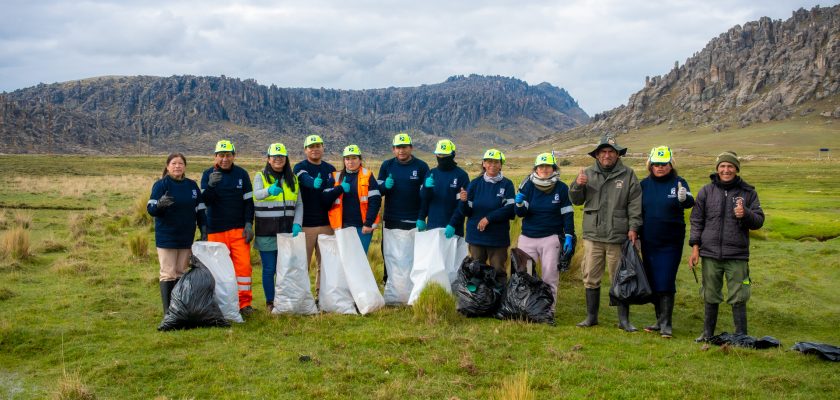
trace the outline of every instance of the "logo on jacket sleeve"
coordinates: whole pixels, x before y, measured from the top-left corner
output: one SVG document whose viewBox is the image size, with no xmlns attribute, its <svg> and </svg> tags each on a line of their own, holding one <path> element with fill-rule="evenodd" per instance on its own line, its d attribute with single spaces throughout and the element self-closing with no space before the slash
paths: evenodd
<svg viewBox="0 0 840 400">
<path fill-rule="evenodd" d="M 198 195 L 197 197 L 197 191 L 198 190 L 194 189 L 192 191 L 192 199 L 197 199 Z"/>
<path fill-rule="evenodd" d="M 451 184 L 450 185 L 451 188 L 457 188 L 458 182 L 458 178 L 454 178 Z"/>
<path fill-rule="evenodd" d="M 418 170 L 414 170 L 413 169 L 412 174 L 410 177 L 411 180 L 414 180 L 419 179 L 418 174 Z"/>
<path fill-rule="evenodd" d="M 240 178 L 238 181 L 238 183 L 236 187 L 238 189 L 242 189 L 243 187 L 243 179 Z"/>
<path fill-rule="evenodd" d="M 554 198 L 552 202 L 553 203 L 555 204 L 560 202 L 560 195 L 559 193 L 555 193 Z"/>
<path fill-rule="evenodd" d="M 676 188 L 675 187 L 671 187 L 673 188 L 670 188 L 670 192 L 667 198 L 676 198 L 677 196 L 676 192 Z"/>
<path fill-rule="evenodd" d="M 500 188 L 499 190 L 499 194 L 498 192 L 497 197 L 504 197 L 505 192 L 505 188 Z"/>
</svg>

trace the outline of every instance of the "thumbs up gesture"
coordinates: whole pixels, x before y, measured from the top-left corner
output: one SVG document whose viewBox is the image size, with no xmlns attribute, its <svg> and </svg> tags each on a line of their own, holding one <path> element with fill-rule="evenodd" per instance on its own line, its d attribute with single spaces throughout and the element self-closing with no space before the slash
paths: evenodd
<svg viewBox="0 0 840 400">
<path fill-rule="evenodd" d="M 576 179 L 576 184 L 579 186 L 583 186 L 587 185 L 588 179 L 585 173 L 584 168 L 580 168 L 579 173 Z"/>
<path fill-rule="evenodd" d="M 736 205 L 734 209 L 734 213 L 736 218 L 740 219 L 744 217 L 745 212 L 742 198 L 737 198 L 736 201 Z"/>
<path fill-rule="evenodd" d="M 280 186 L 280 182 L 281 181 L 277 180 L 270 187 L 269 185 L 268 191 L 269 195 L 273 196 L 277 196 L 283 192 L 282 186 Z"/>
<path fill-rule="evenodd" d="M 430 174 L 425 180 L 424 185 L 425 187 L 430 188 L 434 187 L 434 179 L 432 174 Z"/>
<path fill-rule="evenodd" d="M 390 172 L 388 176 L 386 179 L 385 178 L 384 185 L 386 189 L 390 189 L 393 188 L 394 184 L 394 180 L 391 173 Z"/>
<path fill-rule="evenodd" d="M 313 188 L 316 189 L 320 189 L 323 183 L 323 179 L 321 177 L 321 173 L 318 173 L 316 177 L 313 182 Z"/>
<path fill-rule="evenodd" d="M 467 192 L 463 187 L 460 189 L 459 196 L 459 200 L 465 202 L 467 201 Z"/>
<path fill-rule="evenodd" d="M 340 185 L 344 193 L 349 193 L 351 189 L 351 187 L 349 183 L 347 181 L 347 177 L 345 176 L 342 181 Z"/>
<path fill-rule="evenodd" d="M 685 187 L 684 188 L 679 180 L 677 183 L 677 198 L 680 203 L 684 202 L 686 199 L 687 195 L 687 191 Z"/>
</svg>

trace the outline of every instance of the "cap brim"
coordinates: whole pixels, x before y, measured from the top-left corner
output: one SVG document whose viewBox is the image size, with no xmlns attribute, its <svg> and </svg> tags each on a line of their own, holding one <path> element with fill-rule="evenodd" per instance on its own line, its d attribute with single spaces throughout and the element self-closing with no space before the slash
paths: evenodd
<svg viewBox="0 0 840 400">
<path fill-rule="evenodd" d="M 623 147 L 617 145 L 613 145 L 605 143 L 603 143 L 598 145 L 595 149 L 588 153 L 591 157 L 595 158 L 598 151 L 605 147 L 610 147 L 614 149 L 619 155 L 620 156 L 624 156 L 626 153 L 627 149 Z"/>
</svg>

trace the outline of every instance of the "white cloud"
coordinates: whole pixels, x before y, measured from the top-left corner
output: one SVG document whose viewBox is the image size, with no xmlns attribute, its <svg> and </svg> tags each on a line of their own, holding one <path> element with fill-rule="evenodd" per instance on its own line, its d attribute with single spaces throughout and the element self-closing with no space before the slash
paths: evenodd
<svg viewBox="0 0 840 400">
<path fill-rule="evenodd" d="M 644 83 L 644 77 L 666 73 L 672 66 L 702 49 L 708 41 L 729 28 L 766 15 L 776 19 L 786 19 L 800 6 L 809 8 L 816 4 L 785 0 L 692 1 L 674 0 L 659 2 L 606 0 L 542 1 L 450 1 L 432 0 L 423 2 L 363 1 L 191 1 L 11 1 L 3 6 L 6 16 L 0 30 L 0 90 L 8 91 L 37 84 L 103 75 L 222 75 L 247 78 L 284 87 L 318 87 L 355 89 L 439 83 L 451 75 L 475 73 L 518 77 L 534 85 L 544 81 L 566 88 L 590 115 L 620 105 Z"/>
</svg>

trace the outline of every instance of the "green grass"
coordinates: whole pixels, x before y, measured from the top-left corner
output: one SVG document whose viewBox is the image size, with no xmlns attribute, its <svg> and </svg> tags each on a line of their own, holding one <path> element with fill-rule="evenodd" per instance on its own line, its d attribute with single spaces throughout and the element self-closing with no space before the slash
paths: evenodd
<svg viewBox="0 0 840 400">
<path fill-rule="evenodd" d="M 387 308 L 363 317 L 324 314 L 308 317 L 268 315 L 260 311 L 246 323 L 234 327 L 159 333 L 155 329 L 160 320 L 157 257 L 133 258 L 126 244 L 131 237 L 144 237 L 153 244 L 153 226 L 136 220 L 135 203 L 147 195 L 165 157 L 98 157 L 0 156 L 4 171 L 0 182 L 6 190 L 0 196 L 7 228 L 12 228 L 15 209 L 28 208 L 33 255 L 24 261 L 0 260 L 0 398 L 39 399 L 58 393 L 69 375 L 73 385 L 103 398 L 375 398 L 498 398 L 503 391 L 524 390 L 520 381 L 527 377 L 527 391 L 537 398 L 580 397 L 613 398 L 840 398 L 836 365 L 787 351 L 797 340 L 840 344 L 836 323 L 840 317 L 840 216 L 840 164 L 795 158 L 761 157 L 743 162 L 741 175 L 758 189 L 768 222 L 752 243 L 751 273 L 754 287 L 749 309 L 751 334 L 772 335 L 784 343 L 781 349 L 758 351 L 704 347 L 693 342 L 702 326 L 702 306 L 695 281 L 686 266 L 679 272 L 672 341 L 642 332 L 629 335 L 615 328 L 616 316 L 603 294 L 600 327 L 579 329 L 573 325 L 584 317 L 583 292 L 576 265 L 561 276 L 555 327 L 508 321 L 457 318 L 447 324 L 426 324 L 407 307 Z M 680 157 L 679 169 L 695 193 L 708 179 L 711 160 L 705 154 Z M 510 155 L 505 174 L 518 183 L 539 150 Z M 653 309 L 648 305 L 633 307 L 631 318 L 637 327 L 654 322 Z M 588 156 L 574 155 L 561 171 L 567 183 L 580 167 L 593 161 Z M 381 281 L 382 262 L 377 231 L 369 253 L 375 276 Z M 254 292 L 256 305 L 264 303 L 259 264 L 255 259 Z M 189 156 L 189 176 L 196 178 L 209 160 Z M 722 306 L 717 331 L 732 330 L 731 312 Z M 251 173 L 261 166 L 261 159 L 238 160 Z M 626 161 L 642 175 L 643 162 L 630 156 Z M 511 235 L 515 241 L 521 225 L 514 220 Z M 476 164 L 467 167 L 471 176 L 477 176 Z"/>
</svg>

